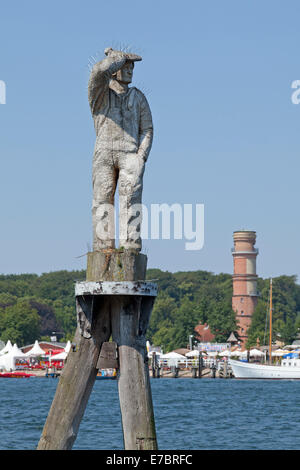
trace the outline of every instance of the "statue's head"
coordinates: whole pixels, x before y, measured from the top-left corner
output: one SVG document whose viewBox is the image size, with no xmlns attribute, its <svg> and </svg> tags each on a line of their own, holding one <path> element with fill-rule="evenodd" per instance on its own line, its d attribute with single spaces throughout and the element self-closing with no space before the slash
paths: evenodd
<svg viewBox="0 0 300 470">
<path fill-rule="evenodd" d="M 133 70 L 135 61 L 140 61 L 143 59 L 139 55 L 132 53 L 128 52 L 124 52 L 115 50 L 109 47 L 104 50 L 106 56 L 111 56 L 109 57 L 126 55 L 124 56 L 128 59 L 126 61 L 120 70 L 111 77 L 117 81 L 124 84 L 128 84 L 132 82 Z"/>
<path fill-rule="evenodd" d="M 128 84 L 132 82 L 133 71 L 134 67 L 134 62 L 132 61 L 126 61 L 124 65 L 122 67 L 113 77 L 114 79 L 121 83 Z"/>
</svg>

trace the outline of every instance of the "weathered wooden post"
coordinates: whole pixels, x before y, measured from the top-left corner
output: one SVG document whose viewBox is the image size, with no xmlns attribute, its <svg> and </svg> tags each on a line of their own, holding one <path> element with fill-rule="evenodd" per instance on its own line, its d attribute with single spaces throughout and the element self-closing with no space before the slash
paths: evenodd
<svg viewBox="0 0 300 470">
<path fill-rule="evenodd" d="M 151 360 L 152 377 L 152 378 L 156 378 L 156 354 L 157 353 L 153 352 Z"/>
<path fill-rule="evenodd" d="M 116 346 L 118 364 L 118 384 L 125 450 L 157 449 L 156 437 L 145 336 L 157 289 L 155 284 L 145 281 L 147 257 L 140 253 L 141 247 L 142 181 L 146 162 L 152 145 L 153 129 L 151 113 L 146 97 L 136 88 L 127 86 L 132 81 L 133 63 L 143 59 L 138 55 L 106 48 L 105 52 L 106 58 L 93 67 L 88 87 L 88 96 L 97 135 L 93 164 L 93 252 L 88 253 L 86 281 L 77 283 L 75 287 L 77 319 L 78 324 L 72 348 L 69 353 L 37 449 L 71 449 L 74 442 L 99 368 L 105 355 L 101 353 L 102 344 L 107 343 L 111 336 Z M 115 249 L 113 206 L 116 187 L 119 182 L 120 202 L 120 249 Z M 115 348 L 105 348 L 112 355 Z"/>
<path fill-rule="evenodd" d="M 128 252 L 113 251 L 109 253 L 89 253 L 88 280 L 76 283 L 75 290 L 78 321 L 78 326 L 73 343 L 60 379 L 52 405 L 37 450 L 64 449 L 71 449 L 76 438 L 79 428 L 97 373 L 102 344 L 111 338 L 117 343 L 119 367 L 118 385 L 123 428 L 124 444 L 126 450 L 156 449 L 157 445 L 148 364 L 145 336 L 157 289 L 155 284 L 137 279 L 145 276 L 146 256 Z M 97 276 L 95 258 L 100 262 Z M 125 277 L 130 278 L 130 281 L 119 281 Z M 102 277 L 101 281 L 94 281 Z M 107 281 L 108 277 L 114 281 Z"/>
<path fill-rule="evenodd" d="M 199 361 L 198 364 L 198 377 L 201 378 L 202 378 L 202 351 L 199 352 L 198 361 Z"/>
<path fill-rule="evenodd" d="M 96 367 L 101 348 L 103 342 L 108 341 L 110 336 L 109 306 L 107 301 L 101 307 L 101 313 L 95 317 L 91 337 L 87 338 L 87 330 L 85 330 L 85 335 L 83 335 L 80 327 L 77 328 L 72 347 L 68 355 L 67 360 L 58 384 L 55 396 L 53 401 L 37 448 L 39 450 L 66 450 L 71 449 L 76 438 L 81 420 L 83 416 L 97 373 Z M 86 307 L 91 307 L 87 303 Z"/>
<path fill-rule="evenodd" d="M 227 378 L 228 378 L 228 363 L 226 359 L 225 358 L 224 365 L 224 377 Z"/>
</svg>

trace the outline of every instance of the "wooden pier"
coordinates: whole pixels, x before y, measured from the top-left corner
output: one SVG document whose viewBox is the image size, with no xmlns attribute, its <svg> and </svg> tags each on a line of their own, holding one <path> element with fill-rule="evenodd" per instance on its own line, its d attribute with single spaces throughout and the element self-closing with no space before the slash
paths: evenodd
<svg viewBox="0 0 300 470">
<path fill-rule="evenodd" d="M 150 366 L 149 372 L 151 378 L 233 378 L 233 374 L 231 369 L 228 363 L 221 363 L 220 367 L 215 366 L 207 367 L 205 365 L 201 368 L 193 366 L 187 367 L 158 367 L 154 369 Z"/>
</svg>

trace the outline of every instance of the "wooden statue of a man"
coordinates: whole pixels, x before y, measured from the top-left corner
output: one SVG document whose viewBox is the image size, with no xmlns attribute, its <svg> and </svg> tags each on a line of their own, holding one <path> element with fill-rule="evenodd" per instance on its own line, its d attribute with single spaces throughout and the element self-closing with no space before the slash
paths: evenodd
<svg viewBox="0 0 300 470">
<path fill-rule="evenodd" d="M 119 246 L 128 249 L 141 250 L 141 240 L 140 231 L 143 176 L 146 162 L 151 148 L 153 136 L 153 128 L 151 112 L 146 98 L 142 92 L 136 88 L 128 86 L 132 80 L 134 62 L 143 60 L 139 55 L 118 51 L 108 48 L 105 52 L 106 58 L 95 64 L 91 72 L 88 88 L 88 96 L 96 133 L 96 141 L 93 162 L 93 251 L 115 247 L 114 200 L 117 182 L 119 186 L 119 203 L 120 207 L 119 222 Z"/>
</svg>

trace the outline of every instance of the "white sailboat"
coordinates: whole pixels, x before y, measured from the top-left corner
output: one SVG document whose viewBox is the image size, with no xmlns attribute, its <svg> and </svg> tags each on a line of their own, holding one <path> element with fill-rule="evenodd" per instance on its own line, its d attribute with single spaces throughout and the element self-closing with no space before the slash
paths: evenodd
<svg viewBox="0 0 300 470">
<path fill-rule="evenodd" d="M 275 366 L 264 364 L 245 363 L 240 361 L 230 360 L 229 363 L 231 365 L 233 373 L 235 378 L 244 379 L 300 379 L 300 359 L 286 359 L 282 361 L 281 366 Z"/>
<path fill-rule="evenodd" d="M 282 360 L 281 365 L 261 364 L 247 363 L 234 360 L 228 360 L 231 367 L 235 378 L 242 379 L 300 379 L 300 359 L 285 358 L 287 359 Z M 270 328 L 269 351 L 270 362 L 272 355 L 272 278 L 270 281 Z"/>
</svg>

